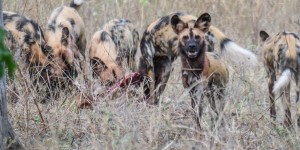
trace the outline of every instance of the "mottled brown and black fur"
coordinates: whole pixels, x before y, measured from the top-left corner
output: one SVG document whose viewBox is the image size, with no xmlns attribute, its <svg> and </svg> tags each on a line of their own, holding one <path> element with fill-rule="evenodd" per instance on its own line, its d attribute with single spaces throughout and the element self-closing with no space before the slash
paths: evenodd
<svg viewBox="0 0 300 150">
<path fill-rule="evenodd" d="M 22 15 L 12 12 L 5 12 L 4 10 L 3 14 L 4 28 L 13 35 L 17 43 L 23 51 L 26 51 L 28 55 L 28 62 L 35 64 L 39 64 L 44 65 L 46 61 L 46 57 L 47 53 L 45 50 L 45 46 L 46 46 L 43 32 L 40 26 L 33 20 Z"/>
<path fill-rule="evenodd" d="M 161 94 L 164 90 L 166 86 L 171 70 L 173 61 L 175 61 L 179 53 L 177 46 L 178 42 L 178 37 L 172 28 L 170 20 L 172 16 L 177 15 L 183 23 L 191 22 L 195 22 L 197 18 L 191 15 L 186 14 L 182 13 L 173 13 L 157 20 L 150 24 L 144 33 L 141 39 L 140 47 L 141 53 L 139 68 L 139 71 L 144 81 L 144 90 L 145 98 L 148 102 L 152 104 L 156 104 L 159 102 L 159 98 Z M 229 48 L 235 52 L 245 54 L 250 61 L 256 61 L 256 57 L 250 52 L 240 47 L 233 42 L 229 39 L 220 31 L 216 27 L 210 26 L 208 31 L 205 36 L 205 37 L 209 44 L 207 51 L 213 51 L 214 47 L 214 40 L 215 38 L 220 41 L 221 46 L 223 51 Z"/>
<path fill-rule="evenodd" d="M 298 36 L 294 33 L 286 32 L 281 32 L 275 35 L 271 36 L 264 31 L 260 31 L 261 43 L 260 48 L 263 52 L 264 59 L 264 63 L 269 79 L 268 88 L 269 86 L 270 111 L 271 118 L 276 119 L 275 98 L 275 94 L 283 94 L 283 102 L 285 114 L 285 118 L 284 121 L 285 125 L 290 126 L 292 125 L 292 120 L 290 108 L 291 108 L 290 95 L 290 89 L 292 78 L 294 78 L 297 87 L 296 96 L 296 102 L 300 101 L 299 100 L 300 80 L 299 81 L 300 73 L 300 40 Z M 298 118 L 298 125 L 300 125 L 300 118 Z"/>
<path fill-rule="evenodd" d="M 223 96 L 227 81 L 228 83 L 229 74 L 227 66 L 220 56 L 214 53 L 208 51 L 209 43 L 205 37 L 206 31 L 207 33 L 210 27 L 211 18 L 209 14 L 205 13 L 200 16 L 196 21 L 184 22 L 176 15 L 172 16 L 171 23 L 174 30 L 178 35 L 178 49 L 180 54 L 182 65 L 182 81 L 185 88 L 190 89 L 191 103 L 193 108 L 196 108 L 197 115 L 196 116 L 197 124 L 200 128 L 200 119 L 202 115 L 202 109 L 203 99 L 205 95 L 208 97 L 211 106 L 214 111 L 218 114 L 223 110 L 224 104 Z M 219 99 L 220 109 L 217 108 L 215 101 L 215 97 Z"/>
<path fill-rule="evenodd" d="M 25 75 L 29 74 L 30 78 L 29 79 L 31 84 L 40 94 L 42 98 L 44 93 L 49 94 L 48 89 L 50 83 L 48 79 L 48 73 L 50 69 L 51 63 L 48 58 L 49 54 L 42 29 L 35 21 L 29 18 L 19 14 L 12 12 L 5 12 L 4 10 L 3 15 L 4 27 L 7 32 L 6 37 L 6 44 L 13 54 L 15 60 L 19 66 L 18 67 L 22 70 L 22 74 Z M 14 90 L 14 94 L 19 92 L 16 87 L 14 82 L 7 82 L 12 85 Z"/>
<path fill-rule="evenodd" d="M 85 32 L 85 28 L 84 23 L 77 10 L 79 8 L 83 1 L 77 1 L 73 0 L 70 4 L 70 6 L 62 6 L 55 9 L 52 13 L 48 21 L 46 30 L 45 34 L 45 38 L 51 52 L 51 60 L 55 63 L 52 67 L 50 74 L 50 76 L 55 78 L 58 77 L 70 77 L 72 78 L 77 77 L 78 70 L 76 70 L 75 61 L 81 61 L 80 56 L 80 52 L 83 57 L 85 57 L 86 41 Z"/>
<path fill-rule="evenodd" d="M 167 82 L 171 71 L 173 61 L 176 59 L 179 54 L 177 50 L 177 39 L 178 39 L 177 35 L 173 30 L 171 26 L 170 21 L 171 17 L 175 14 L 179 16 L 182 20 L 186 22 L 192 20 L 196 20 L 196 17 L 189 15 L 181 13 L 173 13 L 163 17 L 155 21 L 148 26 L 142 37 L 140 45 L 141 54 L 139 67 L 139 71 L 144 79 L 144 88 L 145 98 L 152 104 L 158 104 L 160 94 L 164 91 Z"/>
<path fill-rule="evenodd" d="M 46 72 L 47 68 L 48 68 L 50 63 L 47 57 L 49 53 L 47 50 L 47 45 L 46 45 L 43 32 L 40 26 L 33 20 L 29 18 L 19 14 L 12 12 L 8 12 L 4 11 L 3 14 L 4 27 L 10 36 L 11 34 L 10 41 L 11 45 L 7 43 L 14 54 L 19 47 L 21 50 L 19 58 L 20 57 L 26 56 L 26 59 L 25 59 L 27 67 L 29 70 L 30 76 L 40 73 L 42 74 L 42 77 L 46 78 L 47 73 Z M 14 59 L 19 59 L 18 57 Z"/>
<path fill-rule="evenodd" d="M 128 68 L 132 71 L 135 71 L 136 69 L 135 55 L 137 51 L 139 39 L 139 34 L 134 28 L 132 23 L 128 20 L 124 19 L 114 19 L 105 24 L 93 35 L 90 49 L 90 53 L 91 65 L 93 69 L 94 77 L 100 78 L 101 81 L 108 83 L 112 83 L 119 79 L 123 77 L 125 72 L 124 68 Z"/>
</svg>

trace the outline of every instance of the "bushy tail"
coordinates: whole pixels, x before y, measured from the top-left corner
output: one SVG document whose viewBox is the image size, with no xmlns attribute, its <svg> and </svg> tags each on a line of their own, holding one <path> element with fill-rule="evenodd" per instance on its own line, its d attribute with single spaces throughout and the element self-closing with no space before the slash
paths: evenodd
<svg viewBox="0 0 300 150">
<path fill-rule="evenodd" d="M 231 40 L 221 31 L 217 28 L 213 26 L 210 26 L 209 31 L 220 41 L 221 49 L 222 52 L 227 52 L 231 53 L 232 56 L 236 56 L 239 59 L 243 61 L 245 61 L 245 60 L 251 63 L 252 64 L 257 64 L 257 62 L 258 62 L 256 57 L 255 54 L 244 48 L 243 48 L 235 43 Z M 244 57 L 241 57 L 242 56 Z"/>
<path fill-rule="evenodd" d="M 290 34 L 286 34 L 284 37 L 287 44 L 287 49 L 285 52 L 285 59 L 283 62 L 284 67 L 280 77 L 279 78 L 276 82 L 273 88 L 272 92 L 276 94 L 288 86 L 292 78 L 292 76 L 294 72 L 293 70 L 296 70 L 297 64 L 297 59 L 296 42 L 294 35 Z"/>
<path fill-rule="evenodd" d="M 72 0 L 70 4 L 70 8 L 71 7 L 77 10 L 78 11 L 80 7 L 84 1 L 85 0 Z"/>
<path fill-rule="evenodd" d="M 288 86 L 292 78 L 292 71 L 288 68 L 284 70 L 279 78 L 276 82 L 273 88 L 272 92 L 274 93 L 278 93 L 284 88 Z"/>
</svg>

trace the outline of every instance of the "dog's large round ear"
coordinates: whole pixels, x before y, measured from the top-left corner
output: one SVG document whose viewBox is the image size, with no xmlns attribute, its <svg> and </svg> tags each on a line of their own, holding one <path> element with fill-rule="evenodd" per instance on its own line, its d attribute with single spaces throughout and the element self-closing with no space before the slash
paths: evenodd
<svg viewBox="0 0 300 150">
<path fill-rule="evenodd" d="M 269 37 L 268 33 L 262 30 L 262 32 L 261 30 L 259 34 L 261 39 L 263 41 L 264 41 Z"/>
<path fill-rule="evenodd" d="M 207 32 L 208 31 L 211 24 L 211 16 L 207 13 L 205 13 L 201 15 L 197 20 L 195 24 L 195 28 L 198 28 L 204 32 Z"/>
<path fill-rule="evenodd" d="M 62 32 L 61 43 L 66 46 L 68 45 L 69 37 L 70 36 L 69 29 L 67 27 L 63 27 L 62 30 Z"/>
<path fill-rule="evenodd" d="M 180 19 L 178 15 L 173 15 L 171 19 L 171 24 L 173 29 L 176 34 L 180 33 L 184 28 L 184 22 Z"/>
</svg>

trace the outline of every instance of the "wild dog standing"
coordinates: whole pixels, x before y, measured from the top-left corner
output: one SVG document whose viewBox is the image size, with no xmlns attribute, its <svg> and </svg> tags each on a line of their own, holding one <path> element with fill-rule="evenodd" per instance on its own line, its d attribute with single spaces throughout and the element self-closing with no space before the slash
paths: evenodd
<svg viewBox="0 0 300 150">
<path fill-rule="evenodd" d="M 110 83 L 114 82 L 124 76 L 124 68 L 127 67 L 132 71 L 136 70 L 135 55 L 137 51 L 139 38 L 138 32 L 134 29 L 132 24 L 129 20 L 121 19 L 114 19 L 105 24 L 104 26 L 93 35 L 90 49 L 90 53 L 91 65 L 93 69 L 94 75 L 100 78 L 100 80 L 105 82 Z M 123 62 L 126 61 L 126 63 Z"/>
<path fill-rule="evenodd" d="M 220 110 L 217 110 L 217 107 L 215 103 L 215 94 L 219 98 L 221 105 L 221 111 L 223 110 L 224 104 L 222 97 L 224 93 L 225 87 L 229 77 L 227 66 L 225 63 L 217 54 L 209 52 L 208 51 L 209 44 L 205 37 L 205 33 L 208 32 L 210 26 L 211 18 L 209 14 L 205 13 L 200 16 L 197 21 L 191 20 L 191 22 L 184 22 L 175 14 L 171 19 L 171 23 L 174 30 L 178 35 L 178 49 L 180 54 L 182 65 L 182 81 L 185 88 L 191 88 L 190 93 L 192 106 L 194 109 L 196 104 L 198 113 L 196 118 L 198 126 L 200 127 L 200 119 L 202 115 L 202 104 L 203 96 L 207 93 L 211 107 L 218 115 Z"/>
<path fill-rule="evenodd" d="M 173 15 L 177 15 L 181 21 L 185 23 L 193 21 L 195 22 L 197 18 L 193 16 L 181 13 L 174 13 L 167 16 L 161 18 L 149 25 L 144 34 L 141 40 L 140 46 L 141 54 L 139 69 L 140 74 L 144 77 L 144 88 L 145 98 L 149 100 L 149 102 L 153 104 L 157 104 L 159 100 L 159 97 L 164 90 L 170 74 L 171 70 L 171 66 L 172 62 L 176 59 L 179 54 L 177 47 L 178 41 L 178 36 L 174 31 L 170 22 Z M 240 47 L 233 42 L 227 38 L 225 38 L 224 34 L 214 27 L 210 26 L 208 34 L 210 32 L 212 33 L 206 35 L 206 39 L 211 43 L 211 36 L 215 36 L 221 43 L 222 49 L 229 49 L 236 52 L 244 54 L 252 61 L 256 61 L 256 57 L 248 51 Z M 208 51 L 212 51 L 214 45 L 208 45 L 209 47 Z M 145 79 L 147 75 L 150 79 L 150 81 Z"/>
<path fill-rule="evenodd" d="M 160 94 L 164 91 L 167 82 L 170 75 L 171 70 L 171 66 L 173 62 L 177 57 L 179 53 L 178 53 L 176 45 L 177 41 L 177 36 L 170 25 L 170 21 L 171 17 L 175 14 L 179 16 L 184 22 L 191 20 L 196 20 L 196 17 L 189 15 L 181 13 L 174 13 L 163 17 L 155 21 L 148 26 L 142 37 L 140 45 L 141 54 L 139 67 L 139 71 L 142 77 L 144 77 L 144 90 L 145 98 L 152 104 L 158 104 Z M 146 77 L 147 75 L 150 80 L 150 82 Z"/>
<path fill-rule="evenodd" d="M 84 57 L 85 55 L 86 41 L 84 29 L 84 23 L 82 19 L 79 15 L 77 11 L 84 0 L 73 0 L 69 6 L 62 6 L 55 9 L 52 13 L 48 22 L 46 32 L 46 41 L 49 46 L 51 50 L 51 60 L 56 64 L 51 67 L 53 67 L 51 71 L 51 76 L 56 77 L 60 77 L 64 76 L 71 77 L 77 77 L 77 71 L 75 68 L 75 59 L 79 59 L 80 52 Z"/>
<path fill-rule="evenodd" d="M 264 55 L 264 64 L 269 78 L 269 82 L 268 86 L 269 88 L 270 110 L 270 114 L 272 119 L 276 120 L 275 99 L 275 94 L 282 93 L 284 97 L 283 100 L 285 115 L 284 124 L 288 126 L 292 126 L 292 120 L 290 108 L 291 107 L 290 98 L 290 83 L 293 75 L 297 86 L 296 98 L 296 102 L 300 101 L 299 100 L 300 80 L 299 81 L 300 73 L 300 41 L 298 36 L 294 33 L 285 32 L 281 32 L 275 35 L 270 36 L 264 31 L 260 31 L 260 36 L 262 42 L 260 46 L 263 51 Z M 298 118 L 298 125 L 300 125 L 300 118 Z"/>
<path fill-rule="evenodd" d="M 228 71 L 227 66 L 220 56 L 214 53 L 208 52 L 210 44 L 205 37 L 205 34 L 209 31 L 216 37 L 221 41 L 221 46 L 223 51 L 231 51 L 238 52 L 248 57 L 250 61 L 257 61 L 254 55 L 248 51 L 240 47 L 233 42 L 229 39 L 218 29 L 212 26 L 211 25 L 211 18 L 208 13 L 204 13 L 196 21 L 192 20 L 188 22 L 182 21 L 179 16 L 175 15 L 171 18 L 171 23 L 174 30 L 178 35 L 178 49 L 180 54 L 182 65 L 182 78 L 183 84 L 185 88 L 191 88 L 190 95 L 192 99 L 192 107 L 197 106 L 197 111 L 198 113 L 196 118 L 198 126 L 200 127 L 200 119 L 202 115 L 202 100 L 204 95 L 208 96 L 210 104 L 213 110 L 218 114 L 223 109 L 224 105 L 223 96 L 226 85 L 228 81 L 229 75 Z M 215 95 L 220 101 L 220 109 L 218 110 L 215 103 Z"/>
</svg>

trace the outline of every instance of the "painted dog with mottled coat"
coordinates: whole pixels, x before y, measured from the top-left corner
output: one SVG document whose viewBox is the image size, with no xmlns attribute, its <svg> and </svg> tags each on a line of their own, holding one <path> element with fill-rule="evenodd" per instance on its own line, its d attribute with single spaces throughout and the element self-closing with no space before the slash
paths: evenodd
<svg viewBox="0 0 300 150">
<path fill-rule="evenodd" d="M 171 23 L 174 30 L 178 35 L 178 48 L 180 55 L 182 66 L 182 80 L 184 87 L 190 89 L 191 103 L 194 109 L 196 105 L 196 110 L 197 114 L 196 116 L 197 124 L 200 128 L 200 121 L 202 114 L 203 107 L 202 107 L 204 95 L 208 97 L 211 106 L 217 115 L 222 111 L 225 104 L 223 98 L 226 85 L 229 79 L 229 74 L 227 66 L 220 56 L 216 53 L 208 52 L 209 42 L 206 40 L 205 35 L 208 31 L 210 27 L 211 22 L 211 18 L 209 14 L 204 13 L 195 21 L 193 20 L 189 22 L 184 22 L 180 19 L 178 15 L 174 15 L 171 19 Z M 215 101 L 215 96 L 219 99 L 220 109 L 217 108 Z"/>
<path fill-rule="evenodd" d="M 114 19 L 105 24 L 93 35 L 90 50 L 90 60 L 93 72 L 94 77 L 99 78 L 102 82 L 109 83 L 113 83 L 123 77 L 125 73 L 125 68 L 129 68 L 131 71 L 135 71 L 136 67 L 135 56 L 138 48 L 139 36 L 138 32 L 134 29 L 133 25 L 129 20 L 123 19 Z"/>
<path fill-rule="evenodd" d="M 178 49 L 178 36 L 174 30 L 171 23 L 171 17 L 175 15 L 179 17 L 181 21 L 185 23 L 190 22 L 194 22 L 198 19 L 191 15 L 186 14 L 177 12 L 178 13 L 173 13 L 163 17 L 155 21 L 149 25 L 144 33 L 140 44 L 140 48 L 142 56 L 140 58 L 139 71 L 143 79 L 144 91 L 144 98 L 151 104 L 157 104 L 159 101 L 161 93 L 163 92 L 165 88 L 171 72 L 172 64 L 176 59 L 180 53 Z M 220 40 L 221 45 L 223 49 L 230 49 L 235 52 L 245 54 L 245 55 L 249 61 L 256 61 L 256 57 L 250 52 L 242 48 L 227 38 L 224 38 L 224 34 L 220 32 L 216 27 L 210 26 L 205 36 L 209 43 L 207 51 L 213 51 L 214 46 L 213 45 L 214 41 L 212 39 Z"/>
<path fill-rule="evenodd" d="M 52 66 L 52 69 L 50 73 L 52 77 L 69 77 L 73 78 L 77 76 L 78 71 L 75 67 L 75 60 L 79 60 L 81 54 L 84 58 L 85 56 L 86 42 L 84 22 L 78 13 L 78 10 L 83 2 L 83 0 L 72 0 L 69 6 L 62 6 L 55 9 L 52 13 L 48 21 L 46 31 L 45 37 L 47 44 L 49 47 L 49 51 L 51 51 L 51 60 L 56 64 Z"/>
<path fill-rule="evenodd" d="M 46 78 L 47 73 L 46 73 L 50 63 L 47 57 L 48 55 L 47 46 L 45 41 L 44 34 L 41 28 L 37 22 L 25 16 L 18 14 L 14 12 L 10 12 L 4 11 L 3 16 L 4 27 L 10 36 L 11 34 L 10 41 L 9 47 L 15 54 L 16 48 L 15 49 L 16 44 L 21 50 L 21 56 L 26 55 L 26 60 L 25 60 L 29 70 L 30 76 L 35 75 L 39 72 L 41 73 L 43 78 Z"/>
<path fill-rule="evenodd" d="M 275 122 L 276 118 L 275 99 L 275 94 L 284 94 L 282 99 L 284 107 L 285 114 L 284 123 L 287 127 L 292 125 L 292 118 L 290 108 L 291 108 L 290 95 L 290 89 L 292 78 L 294 78 L 297 87 L 296 90 L 296 102 L 300 101 L 299 100 L 300 82 L 299 76 L 300 78 L 300 41 L 299 36 L 294 33 L 288 32 L 279 32 L 278 34 L 271 36 L 265 31 L 260 31 L 261 42 L 258 48 L 263 51 L 264 63 L 265 68 L 267 72 L 269 79 L 268 87 L 269 91 L 270 109 L 270 113 L 271 119 L 272 117 Z M 298 110 L 297 114 L 299 118 L 298 119 L 298 124 L 300 127 L 300 108 L 298 105 Z"/>
</svg>

